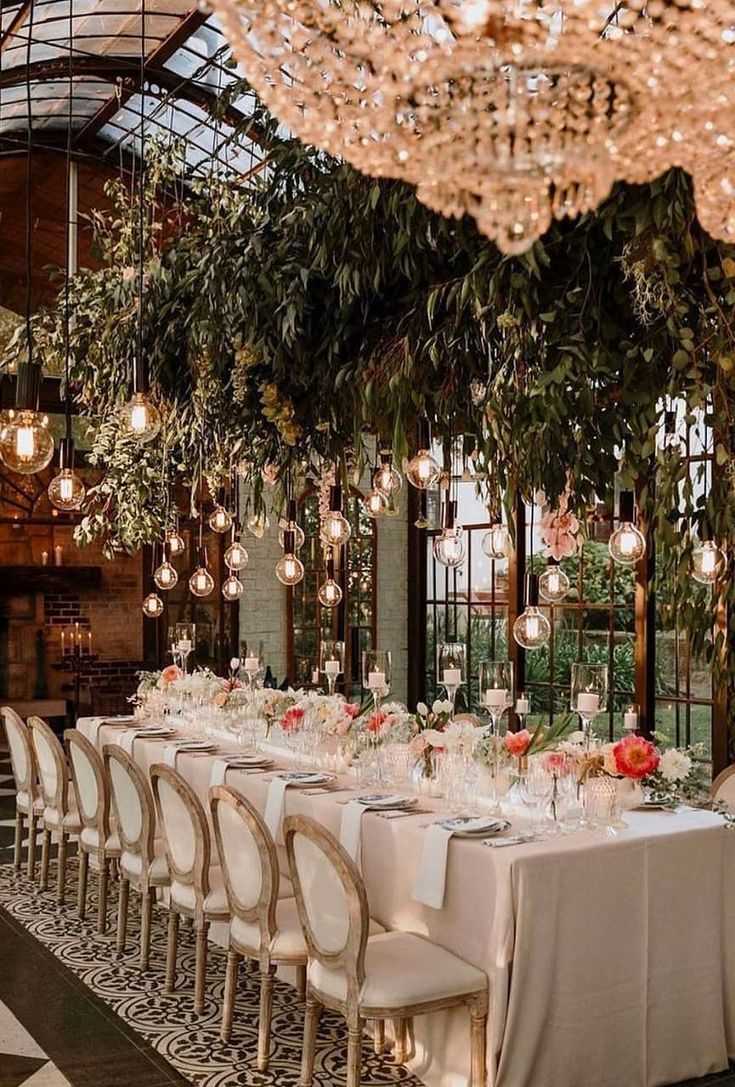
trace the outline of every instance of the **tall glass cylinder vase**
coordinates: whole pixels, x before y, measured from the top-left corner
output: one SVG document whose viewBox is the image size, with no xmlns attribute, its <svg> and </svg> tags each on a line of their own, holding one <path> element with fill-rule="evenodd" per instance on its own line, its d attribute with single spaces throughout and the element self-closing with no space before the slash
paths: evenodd
<svg viewBox="0 0 735 1087">
<path fill-rule="evenodd" d="M 579 715 L 583 733 L 585 751 L 590 749 L 592 737 L 592 727 L 595 717 L 607 709 L 608 679 L 608 666 L 604 664 L 577 662 L 572 664 L 571 683 L 571 709 Z"/>
<path fill-rule="evenodd" d="M 500 761 L 500 726 L 503 715 L 513 703 L 514 695 L 514 667 L 511 661 L 481 661 L 479 667 L 480 703 L 490 720 L 492 785 L 491 802 L 491 814 L 502 814 L 499 785 Z"/>
</svg>

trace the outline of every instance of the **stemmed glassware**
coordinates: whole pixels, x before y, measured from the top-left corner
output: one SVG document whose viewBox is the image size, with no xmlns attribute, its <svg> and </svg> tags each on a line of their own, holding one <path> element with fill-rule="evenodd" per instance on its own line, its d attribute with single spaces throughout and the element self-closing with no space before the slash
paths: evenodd
<svg viewBox="0 0 735 1087">
<path fill-rule="evenodd" d="M 529 810 L 531 817 L 531 830 L 537 833 L 542 827 L 544 822 L 543 815 L 546 806 L 552 798 L 554 790 L 554 783 L 553 776 L 546 771 L 539 761 L 532 759 L 524 772 L 520 775 L 518 785 L 521 801 Z"/>
<path fill-rule="evenodd" d="M 187 664 L 189 655 L 194 651 L 196 643 L 196 624 L 192 623 L 180 622 L 175 624 L 174 631 L 174 636 L 172 644 L 180 658 L 181 662 L 181 668 L 183 672 L 187 672 Z"/>
<path fill-rule="evenodd" d="M 592 735 L 592 724 L 597 714 L 604 711 L 607 703 L 608 683 L 608 666 L 603 664 L 576 662 L 572 664 L 571 681 L 571 709 L 579 715 L 584 735 L 584 748 L 589 751 Z"/>
<path fill-rule="evenodd" d="M 338 676 L 344 673 L 345 649 L 345 643 L 341 641 L 324 640 L 321 646 L 321 670 L 325 675 L 328 687 L 329 696 L 334 696 L 336 683 Z"/>
<path fill-rule="evenodd" d="M 490 721 L 490 734 L 492 738 L 492 775 L 493 781 L 491 801 L 491 814 L 495 815 L 502 814 L 498 787 L 499 767 L 499 745 L 500 739 L 499 726 L 503 715 L 513 703 L 514 693 L 514 667 L 511 661 L 481 661 L 479 667 L 480 703 L 483 709 L 488 713 Z"/>
<path fill-rule="evenodd" d="M 456 697 L 459 686 L 466 682 L 466 648 L 464 644 L 454 642 L 441 644 L 438 648 L 437 657 L 437 682 L 445 687 L 448 699 L 451 703 L 453 717 Z"/>
<path fill-rule="evenodd" d="M 379 712 L 381 701 L 390 693 L 391 677 L 391 651 L 376 650 L 365 650 L 362 657 L 363 671 L 363 684 L 370 692 L 374 700 L 375 712 Z"/>
</svg>

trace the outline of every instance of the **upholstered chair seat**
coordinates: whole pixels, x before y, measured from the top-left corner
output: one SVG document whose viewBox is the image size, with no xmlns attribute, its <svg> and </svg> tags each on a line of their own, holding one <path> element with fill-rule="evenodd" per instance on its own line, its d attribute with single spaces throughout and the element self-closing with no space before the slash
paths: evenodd
<svg viewBox="0 0 735 1087">
<path fill-rule="evenodd" d="M 69 779 L 69 768 L 64 750 L 56 735 L 46 722 L 39 718 L 31 716 L 28 722 L 30 729 L 44 807 L 41 819 L 43 829 L 40 886 L 42 890 L 47 890 L 50 856 L 51 837 L 53 833 L 58 840 L 57 869 L 57 900 L 61 905 L 65 897 L 67 848 L 71 837 L 79 834 L 83 822 L 77 808 L 74 790 Z"/>
<path fill-rule="evenodd" d="M 15 807 L 14 868 L 20 871 L 22 860 L 23 827 L 24 819 L 28 827 L 27 874 L 32 880 L 35 876 L 35 851 L 36 825 L 42 816 L 45 804 L 41 795 L 36 762 L 29 728 L 20 716 L 10 707 L 6 706 L 1 711 L 6 733 L 16 791 Z"/>
</svg>

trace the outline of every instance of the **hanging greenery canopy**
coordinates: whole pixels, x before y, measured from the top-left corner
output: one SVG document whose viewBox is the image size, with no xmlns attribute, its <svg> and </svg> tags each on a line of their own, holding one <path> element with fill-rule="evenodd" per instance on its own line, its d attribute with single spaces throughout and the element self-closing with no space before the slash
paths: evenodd
<svg viewBox="0 0 735 1087">
<path fill-rule="evenodd" d="M 692 583 L 687 566 L 693 536 L 705 516 L 708 534 L 722 542 L 731 538 L 735 517 L 729 438 L 735 401 L 735 252 L 708 237 L 697 222 L 689 177 L 675 170 L 647 187 L 619 187 L 595 214 L 558 224 L 523 257 L 505 258 L 466 219 L 456 222 L 429 212 L 403 183 L 371 180 L 343 164 L 272 134 L 267 176 L 247 187 L 219 178 L 182 190 L 176 152 L 154 148 L 146 172 L 145 346 L 164 423 L 158 442 L 143 448 L 120 432 L 118 410 L 128 396 L 136 334 L 137 196 L 120 183 L 111 185 L 112 211 L 93 217 L 100 269 L 80 272 L 71 283 L 74 392 L 80 409 L 97 427 L 92 459 L 106 474 L 89 493 L 79 539 L 102 538 L 109 549 L 134 549 L 160 535 L 166 518 L 166 482 L 197 483 L 201 470 L 213 491 L 235 461 L 241 465 L 257 506 L 264 480 L 283 479 L 288 470 L 318 476 L 326 463 L 348 455 L 360 467 L 368 434 L 393 447 L 398 458 L 410 453 L 417 415 L 428 413 L 437 436 L 461 435 L 491 503 L 543 490 L 552 504 L 566 491 L 580 516 L 597 500 L 611 500 L 616 476 L 624 486 L 638 485 L 641 512 L 655 531 L 659 576 L 664 577 L 671 624 L 695 631 L 695 645 L 721 664 L 728 653 L 724 628 L 713 638 L 716 601 Z M 720 482 L 708 489 L 693 480 L 680 450 L 661 448 L 660 431 L 665 396 L 684 403 L 689 422 L 702 415 L 713 431 Z M 62 310 L 44 316 L 38 340 L 49 362 L 60 353 L 64 316 Z M 734 593 L 728 578 L 725 604 Z"/>
</svg>

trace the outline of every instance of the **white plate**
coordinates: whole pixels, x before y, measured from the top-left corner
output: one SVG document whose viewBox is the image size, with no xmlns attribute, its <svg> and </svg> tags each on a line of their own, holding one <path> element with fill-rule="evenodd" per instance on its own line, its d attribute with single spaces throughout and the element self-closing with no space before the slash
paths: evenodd
<svg viewBox="0 0 735 1087">
<path fill-rule="evenodd" d="M 331 774 L 301 771 L 280 772 L 276 776 L 290 784 L 297 784 L 303 786 L 320 785 L 332 782 L 336 779 L 335 775 Z"/>
<path fill-rule="evenodd" d="M 398 795 L 376 794 L 364 794 L 356 798 L 357 802 L 370 809 L 381 810 L 387 810 L 408 808 L 417 804 L 417 798 Z"/>
<path fill-rule="evenodd" d="M 507 819 L 484 819 L 476 817 L 455 817 L 440 821 L 438 825 L 453 831 L 454 836 L 468 838 L 487 838 L 503 832 L 511 825 Z"/>
</svg>

